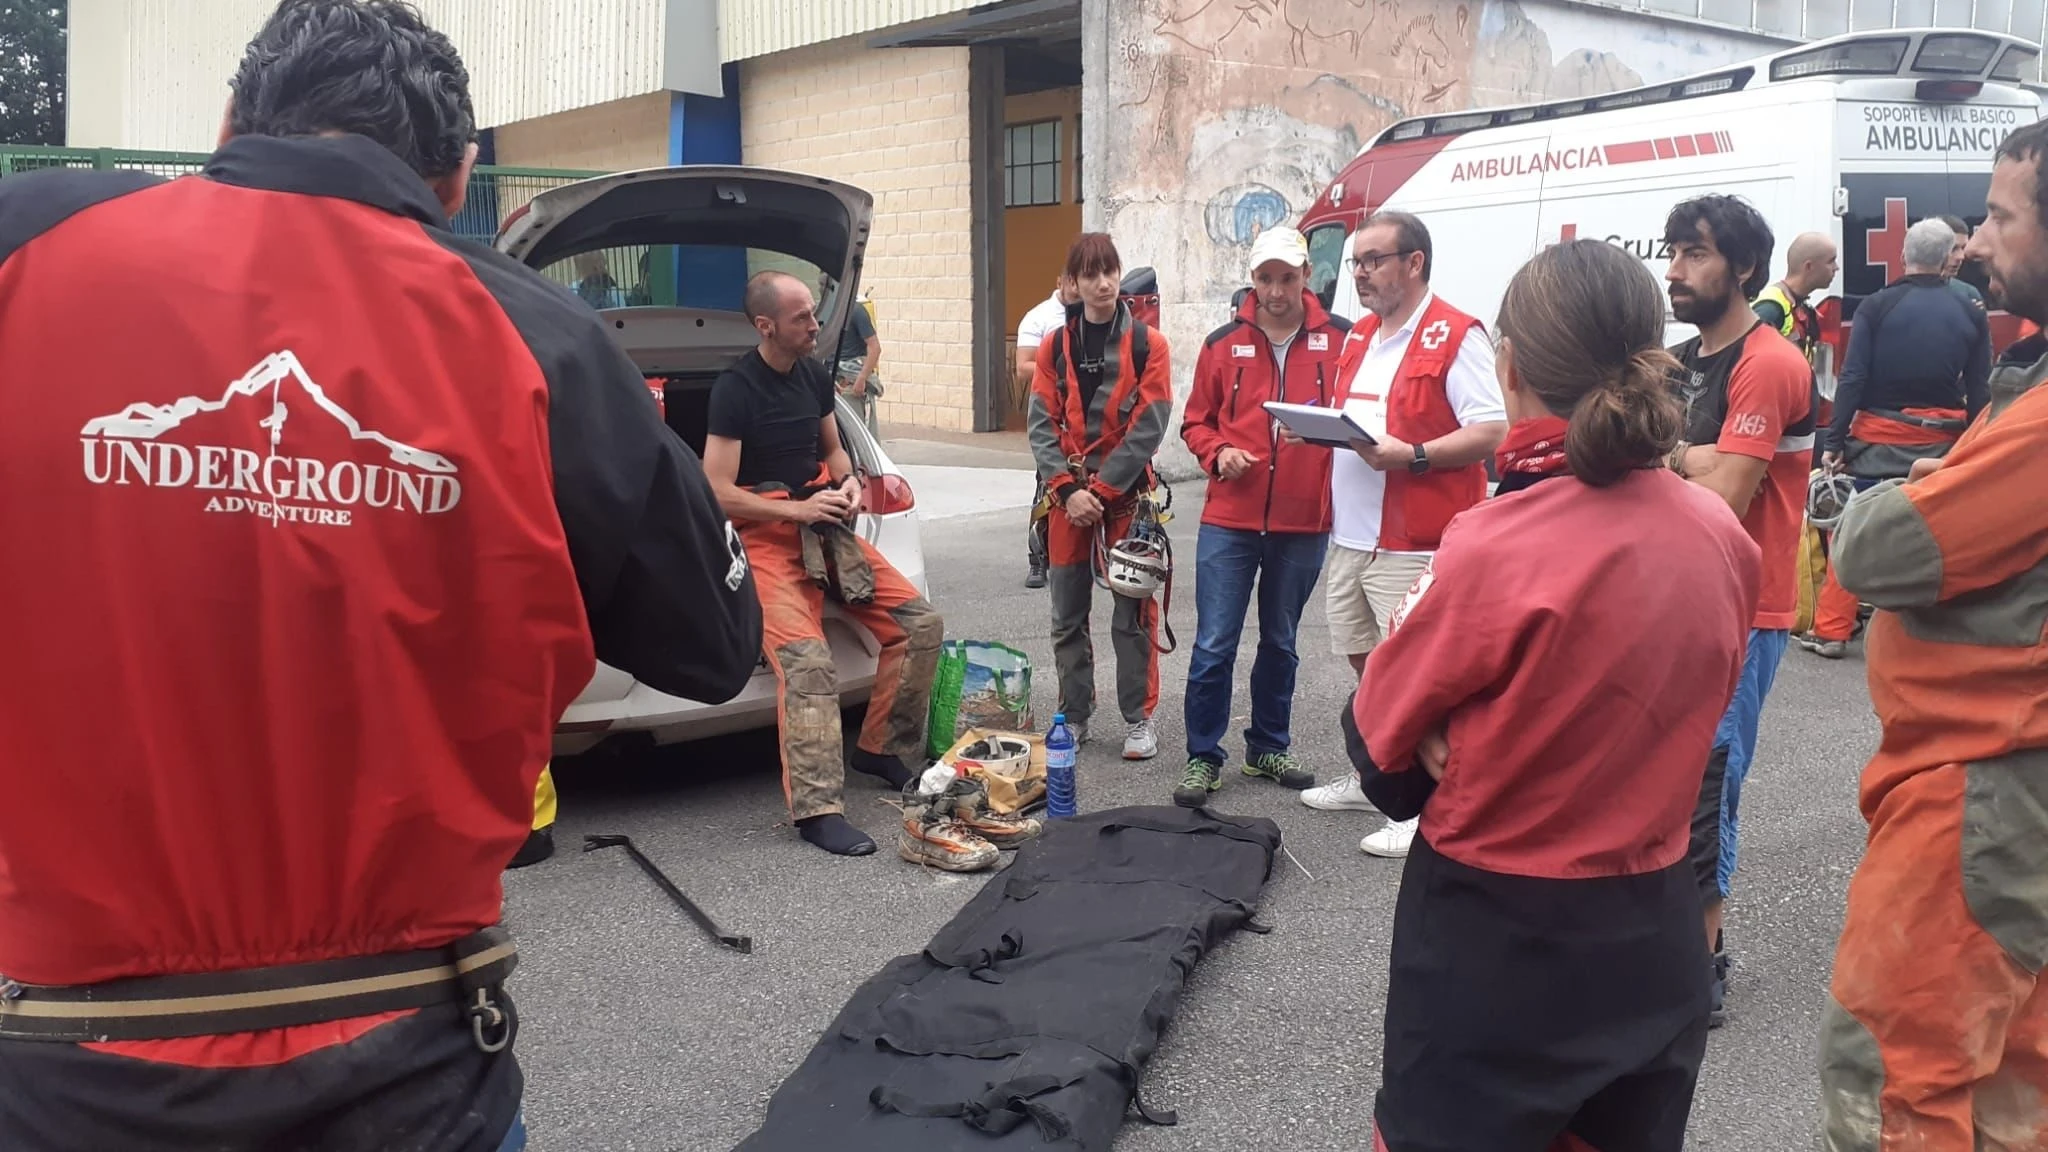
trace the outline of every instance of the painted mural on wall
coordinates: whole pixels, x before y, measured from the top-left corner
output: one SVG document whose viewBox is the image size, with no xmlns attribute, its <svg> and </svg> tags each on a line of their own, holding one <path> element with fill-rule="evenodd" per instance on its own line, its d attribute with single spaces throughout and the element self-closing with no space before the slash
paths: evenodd
<svg viewBox="0 0 2048 1152">
<path fill-rule="evenodd" d="M 1293 220 L 1374 134 L 1401 117 L 1415 114 L 1608 92 L 1761 54 L 1770 44 L 1563 4 L 1509 0 L 1120 0 L 1110 6 L 1114 67 L 1109 85 L 1127 147 L 1109 166 L 1105 216 L 1133 262 L 1158 266 L 1168 298 L 1204 309 L 1188 323 L 1203 332 L 1221 316 L 1210 308 L 1244 282 L 1243 261 L 1260 230 Z"/>
</svg>

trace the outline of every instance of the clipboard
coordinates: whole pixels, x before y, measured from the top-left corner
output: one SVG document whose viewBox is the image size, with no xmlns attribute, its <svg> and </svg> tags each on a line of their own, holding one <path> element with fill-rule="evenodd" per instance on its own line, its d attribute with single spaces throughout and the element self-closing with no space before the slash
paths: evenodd
<svg viewBox="0 0 2048 1152">
<path fill-rule="evenodd" d="M 1261 405 L 1272 416 L 1308 443 L 1331 448 L 1348 448 L 1354 440 L 1377 445 L 1376 439 L 1365 431 L 1341 409 L 1271 401 Z"/>
</svg>

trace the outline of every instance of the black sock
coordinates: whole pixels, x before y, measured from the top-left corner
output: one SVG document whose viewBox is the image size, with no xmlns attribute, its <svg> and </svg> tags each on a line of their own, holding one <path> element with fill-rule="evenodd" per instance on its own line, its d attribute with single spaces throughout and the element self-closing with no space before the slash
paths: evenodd
<svg viewBox="0 0 2048 1152">
<path fill-rule="evenodd" d="M 874 841 L 850 823 L 839 813 L 828 814 L 797 820 L 796 825 L 803 839 L 834 854 L 849 856 L 862 856 L 874 853 L 876 849 Z"/>
<path fill-rule="evenodd" d="M 851 757 L 851 765 L 860 772 L 881 778 L 900 790 L 915 778 L 915 774 L 896 756 L 872 753 L 856 748 Z"/>
</svg>

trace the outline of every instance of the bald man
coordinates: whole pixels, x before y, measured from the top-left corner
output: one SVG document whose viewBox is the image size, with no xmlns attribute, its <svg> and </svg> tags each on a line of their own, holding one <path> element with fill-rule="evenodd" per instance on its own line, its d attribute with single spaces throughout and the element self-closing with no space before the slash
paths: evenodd
<svg viewBox="0 0 2048 1152">
<path fill-rule="evenodd" d="M 838 434 L 834 379 L 814 355 L 819 327 L 809 286 L 793 276 L 772 271 L 758 274 L 747 283 L 743 309 L 760 336 L 760 343 L 714 381 L 710 401 L 703 469 L 725 512 L 739 527 L 762 601 L 764 656 L 777 677 L 785 792 L 796 828 L 804 840 L 839 856 L 874 854 L 875 842 L 843 817 L 845 764 L 900 789 L 922 767 L 926 716 L 943 634 L 941 615 L 866 541 L 850 530 L 861 509 L 863 485 Z M 873 635 L 881 648 L 866 720 L 851 758 L 844 758 L 836 668 L 821 619 L 828 594 Z"/>
<path fill-rule="evenodd" d="M 1808 296 L 1833 284 L 1838 271 L 1837 246 L 1828 236 L 1808 231 L 1794 238 L 1788 250 L 1786 276 L 1759 293 L 1753 308 L 1758 316 L 1800 347 L 1812 363 L 1820 343 L 1820 326 L 1817 314 L 1806 303 Z"/>
<path fill-rule="evenodd" d="M 1806 232 L 1794 237 L 1787 251 L 1787 275 L 1760 292 L 1753 306 L 1756 314 L 1797 346 L 1818 373 L 1822 347 L 1820 322 L 1816 311 L 1805 302 L 1809 296 L 1832 285 L 1838 273 L 1838 250 L 1834 241 L 1822 233 Z M 1822 377 L 1823 397 L 1819 419 L 1824 425 L 1829 416 L 1829 401 L 1832 395 L 1831 379 Z M 1814 451 L 1814 464 L 1820 465 L 1821 447 L 1817 440 Z"/>
</svg>

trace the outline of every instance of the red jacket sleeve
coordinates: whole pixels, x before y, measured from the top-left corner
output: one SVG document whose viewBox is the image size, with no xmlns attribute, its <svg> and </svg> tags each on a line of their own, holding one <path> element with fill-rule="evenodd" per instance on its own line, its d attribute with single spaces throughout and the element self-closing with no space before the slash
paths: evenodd
<svg viewBox="0 0 2048 1152">
<path fill-rule="evenodd" d="M 1060 435 L 1061 422 L 1066 414 L 1060 408 L 1052 363 L 1055 347 L 1064 337 L 1064 329 L 1055 329 L 1047 334 L 1038 347 L 1027 413 L 1027 438 L 1032 451 L 1038 476 L 1063 501 L 1074 483 L 1068 470 Z"/>
<path fill-rule="evenodd" d="M 1219 426 L 1223 395 L 1223 385 L 1215 351 L 1221 344 L 1207 344 L 1199 354 L 1188 399 L 1185 406 L 1181 431 L 1183 441 L 1201 464 L 1206 474 L 1212 477 L 1216 475 L 1216 458 L 1227 442 Z"/>
<path fill-rule="evenodd" d="M 1370 655 L 1354 702 L 1354 716 L 1373 761 L 1386 773 L 1408 768 L 1424 735 L 1445 722 L 1454 710 L 1512 670 L 1512 658 L 1523 623 L 1520 607 L 1505 600 L 1503 588 L 1513 583 L 1490 579 L 1453 534 L 1447 535 L 1425 572 L 1396 612 L 1391 634 Z"/>
</svg>

